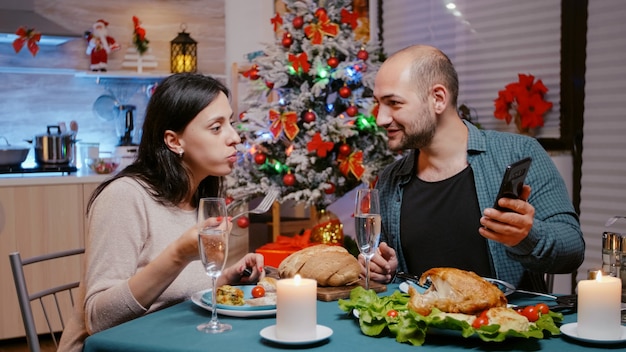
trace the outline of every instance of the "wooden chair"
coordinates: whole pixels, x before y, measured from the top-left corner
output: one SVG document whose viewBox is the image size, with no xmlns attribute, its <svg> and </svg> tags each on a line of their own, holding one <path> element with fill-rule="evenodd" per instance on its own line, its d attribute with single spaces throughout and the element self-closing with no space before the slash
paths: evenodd
<svg viewBox="0 0 626 352">
<path fill-rule="evenodd" d="M 58 321 L 61 325 L 61 329 L 65 329 L 65 320 L 63 312 L 63 300 L 68 298 L 73 307 L 74 301 L 72 290 L 78 287 L 79 281 L 73 281 L 68 283 L 31 293 L 28 290 L 24 273 L 24 267 L 28 265 L 39 263 L 39 266 L 45 265 L 48 261 L 60 258 L 80 255 L 84 253 L 84 248 L 68 250 L 22 259 L 19 252 L 14 252 L 9 254 L 12 271 L 25 330 L 28 347 L 31 352 L 40 352 L 40 345 L 34 317 L 31 302 L 37 300 L 40 302 L 41 308 L 50 334 L 55 345 L 58 349 L 57 337 L 54 332 L 58 332 Z"/>
</svg>

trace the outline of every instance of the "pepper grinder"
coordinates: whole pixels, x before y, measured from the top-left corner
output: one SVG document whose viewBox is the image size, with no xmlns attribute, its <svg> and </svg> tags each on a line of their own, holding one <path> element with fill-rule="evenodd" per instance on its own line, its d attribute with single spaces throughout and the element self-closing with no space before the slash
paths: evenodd
<svg viewBox="0 0 626 352">
<path fill-rule="evenodd" d="M 604 232 L 602 235 L 602 271 L 610 276 L 620 277 L 620 270 L 621 244 L 622 238 L 619 233 L 609 232 Z"/>
</svg>

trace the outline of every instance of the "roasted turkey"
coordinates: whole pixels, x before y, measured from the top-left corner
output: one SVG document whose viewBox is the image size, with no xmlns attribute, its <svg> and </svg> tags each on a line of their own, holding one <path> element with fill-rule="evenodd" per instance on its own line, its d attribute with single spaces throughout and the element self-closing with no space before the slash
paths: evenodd
<svg viewBox="0 0 626 352">
<path fill-rule="evenodd" d="M 424 285 L 430 280 L 430 287 L 422 294 L 412 286 L 409 287 L 410 300 L 408 306 L 412 310 L 422 315 L 429 315 L 433 307 L 445 312 L 453 313 L 476 314 L 490 308 L 507 306 L 507 300 L 502 291 L 493 284 L 487 281 L 473 272 L 452 268 L 441 267 L 431 269 L 423 273 L 419 281 L 420 285 Z"/>
</svg>

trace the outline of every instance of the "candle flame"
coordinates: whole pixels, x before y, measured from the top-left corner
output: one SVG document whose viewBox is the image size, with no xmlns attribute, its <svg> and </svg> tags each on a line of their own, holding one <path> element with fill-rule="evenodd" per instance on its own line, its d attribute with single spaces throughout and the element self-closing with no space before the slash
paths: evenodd
<svg viewBox="0 0 626 352">
<path fill-rule="evenodd" d="M 596 278 L 595 276 L 596 281 L 600 282 L 601 280 L 602 282 L 602 271 L 600 270 L 598 270 L 596 274 Z"/>
<path fill-rule="evenodd" d="M 294 277 L 294 282 L 296 285 L 300 285 L 301 281 L 301 276 L 298 274 L 297 273 Z"/>
</svg>

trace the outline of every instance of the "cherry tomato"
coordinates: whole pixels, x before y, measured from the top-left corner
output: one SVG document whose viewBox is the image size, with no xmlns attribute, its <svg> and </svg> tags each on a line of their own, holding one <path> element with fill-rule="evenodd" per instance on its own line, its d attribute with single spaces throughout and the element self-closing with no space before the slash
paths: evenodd
<svg viewBox="0 0 626 352">
<path fill-rule="evenodd" d="M 536 306 L 527 306 L 523 309 L 522 314 L 524 316 L 531 322 L 536 322 L 539 318 L 539 311 L 538 311 Z"/>
<path fill-rule="evenodd" d="M 396 318 L 398 315 L 398 311 L 396 310 L 392 309 L 387 312 L 387 316 L 388 316 L 392 318 Z"/>
<path fill-rule="evenodd" d="M 516 307 L 515 310 L 518 314 L 523 315 L 523 309 L 525 308 L 521 307 Z"/>
<path fill-rule="evenodd" d="M 480 316 L 479 316 L 473 321 L 472 326 L 473 328 L 477 329 L 484 325 L 489 325 L 489 320 L 486 315 L 481 314 Z"/>
<path fill-rule="evenodd" d="M 535 306 L 537 309 L 542 315 L 550 313 L 549 312 L 549 308 L 547 304 L 543 303 L 539 303 Z"/>
<path fill-rule="evenodd" d="M 265 296 L 265 289 L 261 286 L 256 286 L 252 289 L 251 293 L 254 298 L 259 298 Z"/>
<path fill-rule="evenodd" d="M 482 311 L 479 316 L 480 317 L 488 318 L 487 314 L 489 310 L 488 309 L 483 311 Z"/>
</svg>

